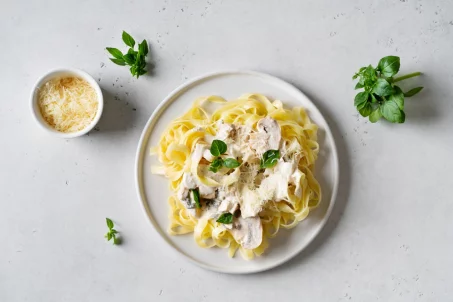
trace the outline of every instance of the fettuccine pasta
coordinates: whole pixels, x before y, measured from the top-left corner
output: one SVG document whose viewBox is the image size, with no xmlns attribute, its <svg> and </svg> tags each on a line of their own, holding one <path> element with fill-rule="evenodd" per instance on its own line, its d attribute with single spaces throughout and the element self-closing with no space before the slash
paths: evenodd
<svg viewBox="0 0 453 302">
<path fill-rule="evenodd" d="M 268 239 L 276 236 L 281 228 L 288 229 L 292 228 L 307 217 L 312 209 L 318 206 L 321 199 L 321 189 L 313 174 L 314 164 L 317 158 L 319 147 L 317 140 L 317 126 L 311 122 L 304 109 L 300 107 L 285 109 L 281 101 L 272 101 L 260 94 L 244 94 L 237 99 L 229 101 L 217 96 L 204 97 L 197 99 L 189 110 L 180 117 L 172 121 L 162 135 L 158 144 L 152 151 L 158 158 L 161 165 L 152 167 L 152 172 L 163 175 L 169 179 L 172 194 L 168 201 L 170 208 L 170 234 L 177 235 L 192 233 L 197 244 L 204 248 L 220 247 L 228 249 L 228 255 L 233 258 L 237 251 L 247 260 L 263 254 L 268 245 Z M 217 107 L 213 110 L 207 110 L 211 107 Z"/>
</svg>

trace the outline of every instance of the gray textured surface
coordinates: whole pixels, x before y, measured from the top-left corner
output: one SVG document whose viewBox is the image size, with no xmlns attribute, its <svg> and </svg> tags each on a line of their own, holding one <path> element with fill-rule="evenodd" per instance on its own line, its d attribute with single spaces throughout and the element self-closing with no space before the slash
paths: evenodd
<svg viewBox="0 0 453 302">
<path fill-rule="evenodd" d="M 268 301 L 298 299 L 313 301 L 449 301 L 452 295 L 453 263 L 453 202 L 451 197 L 453 161 L 453 119 L 450 112 L 453 108 L 453 2 L 448 0 L 422 1 L 409 0 L 393 1 L 213 1 L 2 1 L 0 13 L 0 39 L 2 46 L 0 132 L 3 141 L 0 153 L 0 301 L 232 301 L 236 299 Z M 136 147 L 141 130 L 153 110 L 169 91 L 187 79 L 207 72 L 225 68 L 252 69 L 276 75 L 296 85 L 312 98 L 330 121 L 339 146 L 342 174 L 338 204 L 326 229 L 308 250 L 286 265 L 262 274 L 246 276 L 231 276 L 204 271 L 186 262 L 155 238 L 138 202 L 134 187 L 133 166 Z M 34 124 L 29 109 L 29 93 L 34 82 L 45 72 L 58 66 L 71 66 L 83 69 L 99 79 L 106 96 L 105 111 L 98 130 L 82 138 L 66 141 L 47 136 Z M 371 124 L 358 117 L 352 104 L 353 94 L 351 76 L 357 68 L 389 54 L 402 56 L 402 72 L 423 71 L 424 77 L 408 82 L 407 86 L 423 85 L 427 88 L 418 96 L 407 101 L 407 120 L 405 125 Z M 103 47 L 121 45 L 120 34 L 123 29 L 150 41 L 155 68 L 152 76 L 137 80 L 131 79 L 128 71 L 109 62 Z M 125 237 L 124 245 L 115 248 L 103 240 L 106 216 L 112 217 Z"/>
</svg>

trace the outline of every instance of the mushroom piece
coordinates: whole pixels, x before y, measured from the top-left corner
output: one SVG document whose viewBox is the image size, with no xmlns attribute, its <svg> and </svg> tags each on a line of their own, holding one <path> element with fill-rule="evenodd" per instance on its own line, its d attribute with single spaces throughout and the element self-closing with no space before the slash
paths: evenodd
<svg viewBox="0 0 453 302">
<path fill-rule="evenodd" d="M 277 121 L 269 117 L 267 117 L 258 121 L 257 126 L 258 132 L 250 134 L 250 144 L 253 149 L 255 149 L 256 153 L 260 156 L 269 150 L 278 150 L 280 145 L 281 137 L 281 129 Z"/>
<path fill-rule="evenodd" d="M 243 248 L 248 249 L 253 249 L 258 247 L 262 243 L 263 229 L 262 224 L 259 216 L 244 218 L 240 216 L 234 220 L 232 229 L 230 231 L 235 239 L 235 240 L 239 242 Z"/>
<path fill-rule="evenodd" d="M 277 121 L 269 117 L 267 117 L 258 121 L 257 126 L 257 128 L 259 132 L 263 132 L 268 134 L 268 140 L 269 150 L 278 150 L 279 148 L 281 137 L 281 129 Z"/>
</svg>

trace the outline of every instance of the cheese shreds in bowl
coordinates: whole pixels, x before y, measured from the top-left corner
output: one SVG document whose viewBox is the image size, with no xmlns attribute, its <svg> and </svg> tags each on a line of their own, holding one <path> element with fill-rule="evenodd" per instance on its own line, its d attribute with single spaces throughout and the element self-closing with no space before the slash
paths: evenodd
<svg viewBox="0 0 453 302">
<path fill-rule="evenodd" d="M 77 132 L 87 127 L 93 120 L 97 112 L 99 103 L 96 91 L 88 82 L 81 78 L 75 77 L 59 77 L 50 80 L 39 88 L 38 101 L 38 105 L 41 113 L 45 121 L 56 130 L 65 133 Z"/>
</svg>

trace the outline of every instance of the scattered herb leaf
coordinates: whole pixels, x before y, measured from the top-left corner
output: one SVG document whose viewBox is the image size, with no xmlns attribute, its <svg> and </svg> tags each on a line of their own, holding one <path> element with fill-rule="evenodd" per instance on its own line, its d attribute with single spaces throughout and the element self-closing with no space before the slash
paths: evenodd
<svg viewBox="0 0 453 302">
<path fill-rule="evenodd" d="M 354 105 L 362 116 L 369 118 L 370 122 L 375 123 L 382 117 L 393 123 L 404 123 L 405 119 L 404 106 L 404 98 L 413 96 L 421 91 L 424 87 L 419 87 L 412 89 L 405 93 L 402 92 L 401 88 L 394 83 L 407 79 L 421 75 L 419 71 L 403 76 L 392 78 L 399 72 L 400 66 L 400 58 L 396 56 L 388 56 L 381 59 L 375 69 L 372 65 L 360 68 L 358 72 L 354 74 L 353 79 L 359 79 L 354 89 L 364 89 L 364 91 L 360 92 L 355 96 Z M 261 167 L 265 162 L 263 157 Z"/>
<path fill-rule="evenodd" d="M 223 162 L 222 158 L 218 157 L 212 161 L 210 165 L 209 170 L 215 173 L 222 167 Z"/>
<path fill-rule="evenodd" d="M 212 144 L 211 145 L 210 151 L 213 156 L 219 156 L 227 151 L 227 146 L 223 141 L 219 140 L 213 140 Z"/>
<path fill-rule="evenodd" d="M 223 161 L 223 166 L 227 168 L 233 169 L 239 167 L 240 165 L 240 164 L 236 159 L 232 158 L 228 158 L 224 160 Z"/>
<path fill-rule="evenodd" d="M 198 189 L 190 189 L 191 193 L 192 191 L 194 201 L 195 203 L 195 207 L 199 209 L 201 208 L 200 198 Z"/>
<path fill-rule="evenodd" d="M 109 59 L 114 63 L 121 66 L 129 65 L 132 76 L 138 77 L 147 73 L 146 66 L 146 56 L 149 50 L 148 47 L 148 43 L 144 39 L 138 46 L 138 51 L 134 50 L 135 41 L 127 32 L 123 31 L 122 38 L 125 44 L 130 47 L 125 55 L 119 50 L 115 48 L 107 47 L 106 50 L 114 57 Z"/>
<path fill-rule="evenodd" d="M 117 230 L 114 229 L 114 224 L 112 220 L 108 218 L 106 218 L 106 223 L 109 229 L 108 233 L 106 233 L 105 237 L 109 242 L 112 238 L 113 240 L 113 244 L 119 244 L 119 238 L 116 237 L 116 234 L 118 234 Z"/>
<path fill-rule="evenodd" d="M 264 153 L 262 158 L 260 161 L 260 168 L 271 168 L 276 165 L 277 162 L 280 157 L 280 153 L 279 150 L 269 150 Z"/>
<path fill-rule="evenodd" d="M 219 217 L 216 221 L 220 223 L 227 224 L 231 224 L 233 221 L 233 214 L 229 213 L 224 213 L 219 216 Z"/>
<path fill-rule="evenodd" d="M 132 48 L 135 46 L 135 41 L 127 32 L 123 31 L 122 35 L 122 39 L 126 45 Z"/>
</svg>

